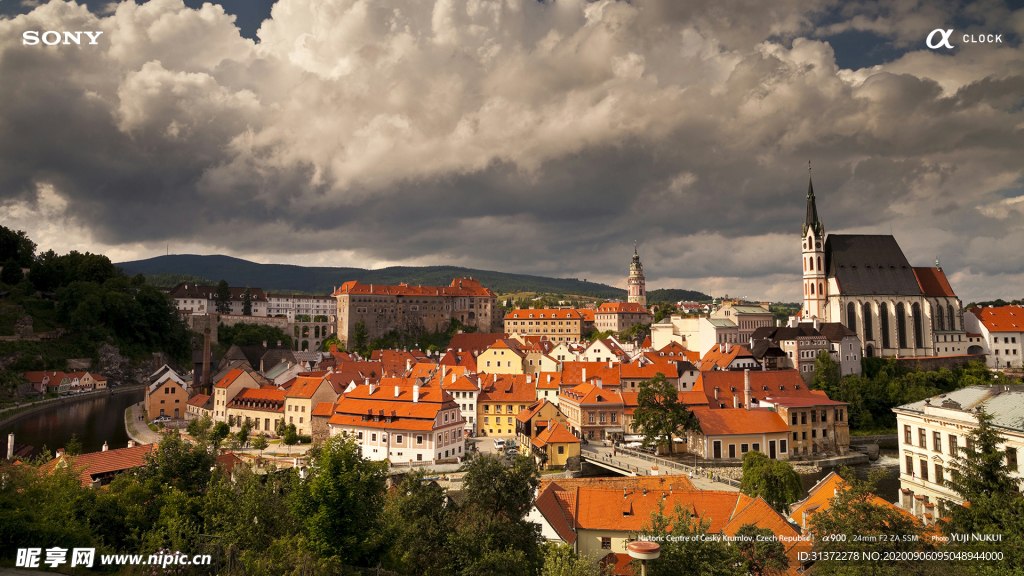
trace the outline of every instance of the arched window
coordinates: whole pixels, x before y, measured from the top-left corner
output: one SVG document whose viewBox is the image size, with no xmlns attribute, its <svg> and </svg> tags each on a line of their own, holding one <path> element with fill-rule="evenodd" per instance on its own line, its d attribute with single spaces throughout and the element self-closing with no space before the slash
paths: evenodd
<svg viewBox="0 0 1024 576">
<path fill-rule="evenodd" d="M 856 332 L 856 308 L 854 303 L 850 302 L 847 306 L 847 326 L 851 331 Z"/>
<path fill-rule="evenodd" d="M 874 355 L 874 349 L 872 345 L 868 345 L 865 350 L 865 356 L 868 357 L 873 357 Z"/>
<path fill-rule="evenodd" d="M 873 334 L 871 303 L 865 303 L 862 310 L 863 320 L 863 337 L 864 341 L 869 341 L 873 340 Z"/>
<path fill-rule="evenodd" d="M 817 259 L 817 264 L 819 272 L 822 268 L 821 258 L 820 255 Z"/>
<path fill-rule="evenodd" d="M 804 271 L 807 271 L 807 258 L 804 258 Z M 806 245 L 805 246 L 806 248 Z"/>
<path fill-rule="evenodd" d="M 812 272 L 814 269 L 814 261 L 812 256 L 810 259 L 809 257 L 809 267 Z"/>
<path fill-rule="evenodd" d="M 941 331 L 945 331 L 944 313 L 941 305 L 937 305 L 935 308 L 936 315 L 935 320 L 937 330 Z"/>
<path fill-rule="evenodd" d="M 813 282 L 812 282 L 810 286 L 810 291 L 811 295 L 814 295 L 815 293 L 815 286 Z"/>
<path fill-rule="evenodd" d="M 805 281 L 805 296 L 808 295 L 808 286 Z"/>
<path fill-rule="evenodd" d="M 899 348 L 907 348 L 906 316 L 904 304 L 902 302 L 897 304 L 895 309 L 896 319 L 896 327 L 897 331 Z"/>
<path fill-rule="evenodd" d="M 819 281 L 818 287 L 818 291 L 819 295 L 823 295 L 824 294 L 823 287 L 823 283 L 820 283 Z"/>
<path fill-rule="evenodd" d="M 882 348 L 886 349 L 890 348 L 890 321 L 888 307 L 886 303 L 882 303 L 879 308 L 880 324 L 880 328 L 882 339 Z"/>
<path fill-rule="evenodd" d="M 956 330 L 956 324 L 955 319 L 956 317 L 953 305 L 948 305 L 948 310 L 949 330 Z"/>
<path fill-rule="evenodd" d="M 919 303 L 914 303 L 912 306 L 912 313 L 914 325 L 915 348 L 923 348 L 923 320 L 921 312 L 921 308 Z"/>
</svg>

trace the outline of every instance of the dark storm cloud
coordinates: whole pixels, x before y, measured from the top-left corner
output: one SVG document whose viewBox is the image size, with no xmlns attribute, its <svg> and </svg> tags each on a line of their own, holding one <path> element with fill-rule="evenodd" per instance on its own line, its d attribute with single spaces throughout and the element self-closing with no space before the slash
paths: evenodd
<svg viewBox="0 0 1024 576">
<path fill-rule="evenodd" d="M 1009 289 L 1024 270 L 1024 255 L 1005 247 L 1021 240 L 1020 201 L 1004 191 L 1021 189 L 1023 58 L 1018 43 L 960 48 L 952 56 L 908 47 L 935 14 L 935 5 L 795 3 L 582 2 L 339 1 L 281 0 L 260 30 L 258 44 L 240 36 L 231 16 L 214 4 L 192 10 L 177 0 L 153 0 L 142 5 L 121 3 L 109 14 L 55 1 L 0 24 L 0 197 L 10 223 L 30 230 L 47 247 L 104 249 L 127 259 L 149 255 L 166 241 L 203 251 L 315 264 L 445 263 L 620 282 L 634 241 L 639 241 L 648 279 L 654 287 L 673 285 L 794 299 L 799 246 L 793 239 L 803 219 L 808 159 L 812 159 L 820 213 L 828 231 L 894 232 L 914 264 L 926 265 L 937 256 L 968 291 Z M 829 34 L 866 29 L 905 48 L 897 60 L 881 66 L 842 71 L 827 40 Z M 104 30 L 98 47 L 22 46 L 25 29 Z M 1024 12 L 972 8 L 972 22 L 1024 29 Z M 963 19 L 964 10 L 953 5 L 938 12 Z"/>
</svg>

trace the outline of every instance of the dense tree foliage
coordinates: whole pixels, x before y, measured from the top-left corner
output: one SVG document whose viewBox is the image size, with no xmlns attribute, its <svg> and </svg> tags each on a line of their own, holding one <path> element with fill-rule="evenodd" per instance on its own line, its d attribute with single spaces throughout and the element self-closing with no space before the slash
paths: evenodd
<svg viewBox="0 0 1024 576">
<path fill-rule="evenodd" d="M 676 386 L 665 378 L 664 374 L 658 372 L 654 378 L 640 383 L 637 396 L 637 407 L 634 412 L 634 423 L 639 434 L 644 435 L 644 445 L 669 445 L 671 453 L 675 451 L 673 437 L 684 435 L 686 431 L 699 430 L 699 423 L 694 415 L 680 400 Z"/>
<path fill-rule="evenodd" d="M 29 267 L 33 262 L 35 254 L 36 245 L 27 235 L 24 231 L 14 231 L 4 226 L 0 225 L 0 262 L 6 262 L 12 258 L 20 267 Z"/>
<path fill-rule="evenodd" d="M 230 314 L 231 310 L 231 294 L 229 285 L 227 281 L 223 279 L 217 284 L 216 292 L 214 297 L 215 305 L 215 309 L 216 313 L 225 314 Z"/>
<path fill-rule="evenodd" d="M 1003 374 L 991 371 L 982 363 L 976 362 L 951 370 L 944 368 L 932 371 L 913 370 L 900 364 L 894 359 L 864 358 L 862 376 L 850 375 L 841 378 L 837 377 L 837 366 L 826 354 L 818 358 L 813 384 L 817 388 L 826 392 L 831 399 L 849 403 L 849 418 L 851 430 L 872 431 L 892 431 L 896 424 L 896 416 L 892 408 L 969 386 L 1009 382 Z"/>
<path fill-rule="evenodd" d="M 265 342 L 272 346 L 279 342 L 288 348 L 292 348 L 292 338 L 278 327 L 240 323 L 229 326 L 220 325 L 217 331 L 218 343 L 225 350 L 232 345 L 246 346 L 259 345 Z"/>
<path fill-rule="evenodd" d="M 774 509 L 784 514 L 788 512 L 790 504 L 797 501 L 800 497 L 802 492 L 800 478 L 788 460 L 778 459 L 772 459 L 760 451 L 749 451 L 743 457 L 742 468 L 743 472 L 741 486 L 741 492 L 753 497 L 760 496 Z"/>
<path fill-rule="evenodd" d="M 452 338 L 459 332 L 471 333 L 476 331 L 476 327 L 466 326 L 457 319 L 452 318 L 445 330 L 408 332 L 391 331 L 382 336 L 370 341 L 367 329 L 364 322 L 360 321 L 355 326 L 349 350 L 358 352 L 364 357 L 369 357 L 374 350 L 415 349 L 426 351 L 434 351 L 446 349 Z"/>
<path fill-rule="evenodd" d="M 740 576 L 738 561 L 735 552 L 724 539 L 700 538 L 707 533 L 710 526 L 710 520 L 694 517 L 690 509 L 684 509 L 678 502 L 671 514 L 665 514 L 664 501 L 659 501 L 657 510 L 641 531 L 642 534 L 670 534 L 671 537 L 660 543 L 661 549 L 660 557 L 647 563 L 649 576 L 689 576 L 697 574 L 704 576 Z M 639 574 L 639 566 L 634 572 Z"/>
</svg>

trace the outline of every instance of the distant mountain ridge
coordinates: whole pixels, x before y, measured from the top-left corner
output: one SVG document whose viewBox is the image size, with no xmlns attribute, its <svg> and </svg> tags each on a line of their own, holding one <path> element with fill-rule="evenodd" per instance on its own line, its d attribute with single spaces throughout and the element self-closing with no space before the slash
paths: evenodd
<svg viewBox="0 0 1024 576">
<path fill-rule="evenodd" d="M 607 299 L 626 299 L 626 290 L 594 282 L 480 270 L 451 266 L 405 267 L 399 266 L 372 270 L 343 267 L 312 267 L 282 264 L 262 264 L 223 255 L 168 255 L 116 264 L 129 274 L 158 275 L 188 275 L 217 281 L 224 279 L 233 286 L 247 286 L 260 287 L 269 292 L 331 293 L 335 287 L 353 279 L 365 283 L 395 285 L 400 283 L 429 286 L 448 286 L 453 278 L 473 277 L 497 293 L 536 292 L 579 295 Z M 710 299 L 707 295 L 687 290 L 666 290 L 672 295 L 687 299 Z"/>
</svg>

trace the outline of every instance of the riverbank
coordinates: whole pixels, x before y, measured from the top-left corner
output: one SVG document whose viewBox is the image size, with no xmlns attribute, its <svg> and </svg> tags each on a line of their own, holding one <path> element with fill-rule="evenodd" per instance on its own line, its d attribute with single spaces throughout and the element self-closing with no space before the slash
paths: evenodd
<svg viewBox="0 0 1024 576">
<path fill-rule="evenodd" d="M 139 444 L 158 444 L 162 438 L 160 433 L 152 431 L 144 421 L 140 422 L 137 417 L 142 415 L 144 410 L 144 402 L 140 402 L 128 407 L 125 411 L 125 430 L 130 439 Z"/>
<path fill-rule="evenodd" d="M 107 389 L 38 401 L 20 406 L 0 410 L 0 427 L 7 426 L 25 417 L 79 402 L 99 398 L 127 393 L 143 391 L 146 385 L 140 385 L 122 386 L 115 389 Z"/>
<path fill-rule="evenodd" d="M 717 476 L 733 479 L 738 481 L 742 480 L 743 472 L 741 466 L 732 466 L 728 467 L 714 466 L 702 466 L 701 469 L 705 472 L 710 472 Z M 802 475 L 807 474 L 813 474 L 818 472 L 822 469 L 813 462 L 808 462 L 788 461 L 797 473 Z"/>
</svg>

